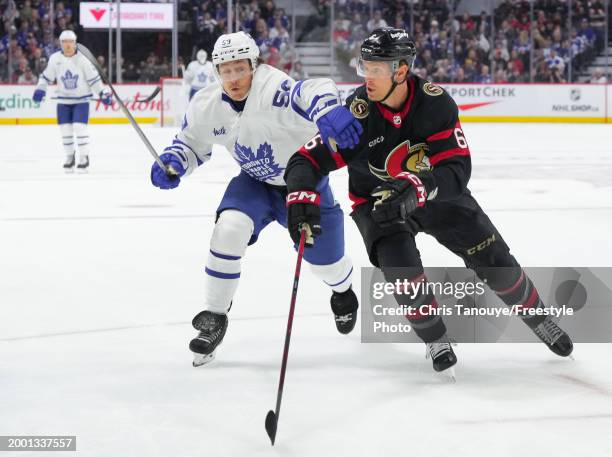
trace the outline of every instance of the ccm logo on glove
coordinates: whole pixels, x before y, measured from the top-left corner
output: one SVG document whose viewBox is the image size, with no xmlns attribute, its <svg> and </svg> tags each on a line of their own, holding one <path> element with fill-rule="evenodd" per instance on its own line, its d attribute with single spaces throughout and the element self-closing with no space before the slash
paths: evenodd
<svg viewBox="0 0 612 457">
<path fill-rule="evenodd" d="M 311 191 L 296 191 L 288 194 L 286 200 L 288 206 L 294 204 L 303 203 L 309 204 L 320 205 L 320 196 L 317 192 Z"/>
</svg>

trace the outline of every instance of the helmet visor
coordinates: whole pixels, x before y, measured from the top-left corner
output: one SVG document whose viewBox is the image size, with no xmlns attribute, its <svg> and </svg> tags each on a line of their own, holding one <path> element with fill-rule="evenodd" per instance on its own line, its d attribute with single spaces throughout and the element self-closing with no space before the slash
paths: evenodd
<svg viewBox="0 0 612 457">
<path fill-rule="evenodd" d="M 376 79 L 384 78 L 388 78 L 392 77 L 394 73 L 393 68 L 393 62 L 387 61 L 364 61 L 361 57 L 358 59 L 356 71 L 358 76 Z"/>
</svg>

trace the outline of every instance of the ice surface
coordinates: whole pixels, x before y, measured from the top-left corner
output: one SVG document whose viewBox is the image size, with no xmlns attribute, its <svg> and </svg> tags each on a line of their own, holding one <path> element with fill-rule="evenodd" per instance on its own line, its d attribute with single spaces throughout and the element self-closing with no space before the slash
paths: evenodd
<svg viewBox="0 0 612 457">
<path fill-rule="evenodd" d="M 558 359 L 542 345 L 458 345 L 457 384 L 450 384 L 433 373 L 421 345 L 360 345 L 358 330 L 347 337 L 336 333 L 330 311 L 328 290 L 305 268 L 302 277 L 276 447 L 271 448 L 264 429 L 265 414 L 274 407 L 295 256 L 285 231 L 277 225 L 270 226 L 247 254 L 226 337 L 213 364 L 194 370 L 186 344 L 193 335 L 189 320 L 199 310 L 204 266 L 216 208 L 228 179 L 238 170 L 225 151 L 216 149 L 212 160 L 172 191 L 160 191 L 149 184 L 150 157 L 129 126 L 91 126 L 91 171 L 85 175 L 64 175 L 59 130 L 56 126 L 0 127 L 0 435 L 77 435 L 79 455 L 112 457 L 282 456 L 416 456 L 421 457 L 612 456 L 612 349 L 609 345 L 577 344 L 574 361 Z M 612 125 L 573 125 L 469 124 L 463 126 L 473 154 L 472 190 L 524 266 L 612 266 L 610 227 L 612 220 Z M 461 266 L 460 260 L 426 236 L 418 236 L 423 262 L 430 266 Z M 357 266 L 369 265 L 356 226 L 346 217 L 347 246 Z M 145 126 L 145 131 L 159 150 L 173 137 L 173 130 Z M 337 197 L 348 210 L 346 175 L 342 171 L 331 178 Z"/>
</svg>

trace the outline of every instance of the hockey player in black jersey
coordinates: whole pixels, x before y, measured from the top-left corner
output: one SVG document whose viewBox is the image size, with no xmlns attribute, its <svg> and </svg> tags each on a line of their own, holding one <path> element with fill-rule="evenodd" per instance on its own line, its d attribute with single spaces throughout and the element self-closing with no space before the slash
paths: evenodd
<svg viewBox="0 0 612 457">
<path fill-rule="evenodd" d="M 404 278 L 407 270 L 413 283 L 426 280 L 414 236 L 419 232 L 425 232 L 456 254 L 490 286 L 505 304 L 525 310 L 544 306 L 535 287 L 513 256 L 498 231 L 467 189 L 471 171 L 470 150 L 458 119 L 458 109 L 452 98 L 441 88 L 409 72 L 416 53 L 415 46 L 404 29 L 385 28 L 376 30 L 362 43 L 358 72 L 366 80 L 345 103 L 362 125 L 364 132 L 356 148 L 332 151 L 317 136 L 295 153 L 288 163 L 285 176 L 288 188 L 288 227 L 293 240 L 299 239 L 299 225 L 309 223 L 315 236 L 320 233 L 318 200 L 315 189 L 318 181 L 330 172 L 348 166 L 350 197 L 353 203 L 352 216 L 362 235 L 371 263 L 381 269 L 388 283 Z M 431 315 L 412 314 L 407 317 L 416 333 L 427 345 L 427 355 L 431 357 L 435 371 L 441 371 L 454 366 L 456 359 L 442 317 Z M 571 339 L 550 317 L 528 315 L 522 319 L 552 351 L 561 356 L 569 356 L 573 348 Z M 437 307 L 435 296 L 424 293 L 413 299 L 410 294 L 397 294 L 398 304 L 418 309 L 422 304 Z M 400 278 L 395 267 L 401 267 L 405 275 Z"/>
</svg>

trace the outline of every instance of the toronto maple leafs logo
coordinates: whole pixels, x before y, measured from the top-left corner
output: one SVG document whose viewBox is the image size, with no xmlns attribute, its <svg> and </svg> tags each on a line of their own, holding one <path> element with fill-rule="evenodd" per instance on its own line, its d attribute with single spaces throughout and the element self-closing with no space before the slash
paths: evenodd
<svg viewBox="0 0 612 457">
<path fill-rule="evenodd" d="M 274 161 L 273 150 L 271 146 L 266 142 L 260 145 L 255 154 L 250 147 L 241 145 L 237 141 L 234 149 L 236 158 L 243 170 L 251 177 L 260 181 L 266 181 L 271 180 L 281 175 L 284 169 Z"/>
<path fill-rule="evenodd" d="M 199 73 L 197 76 L 199 82 L 204 83 L 207 81 L 208 77 L 209 76 L 205 73 Z"/>
<path fill-rule="evenodd" d="M 79 76 L 78 74 L 74 74 L 69 70 L 68 69 L 64 75 L 64 76 L 60 77 L 61 80 L 66 90 L 73 90 L 77 88 L 77 85 Z"/>
</svg>

